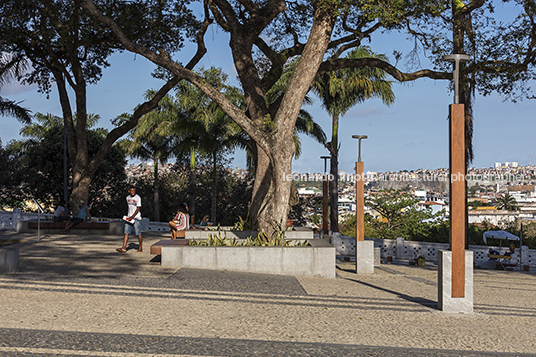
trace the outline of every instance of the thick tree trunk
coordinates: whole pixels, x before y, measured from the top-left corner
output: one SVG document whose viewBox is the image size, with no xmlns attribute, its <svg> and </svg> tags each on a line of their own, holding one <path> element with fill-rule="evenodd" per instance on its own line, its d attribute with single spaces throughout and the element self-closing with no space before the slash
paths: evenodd
<svg viewBox="0 0 536 357">
<path fill-rule="evenodd" d="M 257 225 L 260 231 L 267 233 L 269 237 L 273 237 L 277 230 L 285 230 L 289 206 L 290 189 L 292 180 L 288 180 L 287 174 L 291 174 L 291 163 L 292 155 L 290 155 L 290 159 L 284 156 L 279 156 L 269 161 L 267 154 L 260 150 L 258 152 L 258 161 L 252 200 L 250 207 L 250 217 L 253 223 Z"/>
<path fill-rule="evenodd" d="M 277 224 L 283 231 L 286 227 L 286 221 L 289 208 L 290 186 L 292 181 L 288 179 L 292 172 L 291 164 L 295 149 L 293 138 L 296 120 L 304 98 L 311 87 L 329 42 L 333 25 L 333 18 L 323 10 L 315 9 L 313 25 L 308 40 L 287 88 L 273 122 L 275 130 L 271 130 L 271 134 L 268 145 L 259 145 L 257 155 L 257 166 L 255 182 L 250 210 L 250 216 L 253 222 L 258 224 L 260 230 L 269 233 L 273 234 Z M 254 118 L 260 122 L 267 117 Z"/>
</svg>

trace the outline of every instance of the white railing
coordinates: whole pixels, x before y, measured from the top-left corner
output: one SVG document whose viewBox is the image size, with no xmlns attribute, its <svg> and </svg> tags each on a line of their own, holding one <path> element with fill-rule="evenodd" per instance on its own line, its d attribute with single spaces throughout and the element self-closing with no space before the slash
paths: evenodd
<svg viewBox="0 0 536 357">
<path fill-rule="evenodd" d="M 369 240 L 373 240 L 375 248 L 381 248 L 380 252 L 382 259 L 390 256 L 397 259 L 403 259 L 408 260 L 413 259 L 421 255 L 430 261 L 438 261 L 438 250 L 447 250 L 450 244 L 413 241 L 408 241 L 403 238 L 397 238 L 396 240 L 386 239 L 365 239 Z M 343 256 L 355 257 L 355 237 L 338 236 L 334 235 L 331 243 L 335 246 L 337 256 Z M 536 249 L 530 249 L 526 246 L 522 246 L 521 249 L 517 249 L 512 256 L 510 263 L 528 265 L 531 267 L 536 267 Z M 509 251 L 509 247 L 498 247 L 470 245 L 468 248 L 474 252 L 474 262 L 477 263 L 488 260 L 489 249 L 492 248 L 503 254 Z"/>
</svg>

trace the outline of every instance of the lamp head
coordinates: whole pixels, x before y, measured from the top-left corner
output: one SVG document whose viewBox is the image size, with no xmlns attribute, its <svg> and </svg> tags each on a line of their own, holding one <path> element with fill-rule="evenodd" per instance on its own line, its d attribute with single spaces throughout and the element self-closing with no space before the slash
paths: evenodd
<svg viewBox="0 0 536 357">
<path fill-rule="evenodd" d="M 472 58 L 468 55 L 464 54 L 452 54 L 450 55 L 445 55 L 441 58 L 445 61 L 454 63 L 453 77 L 454 83 L 454 104 L 459 104 L 459 91 L 458 89 L 459 85 L 459 81 L 460 63 L 467 62 Z"/>
<path fill-rule="evenodd" d="M 352 135 L 352 138 L 357 139 L 358 139 L 358 161 L 361 162 L 361 140 L 363 139 L 367 139 L 367 136 L 365 135 Z"/>
<path fill-rule="evenodd" d="M 452 54 L 448 55 L 445 55 L 441 58 L 445 61 L 451 62 L 454 63 L 460 63 L 467 62 L 471 60 L 471 56 L 470 55 L 462 54 Z"/>
<path fill-rule="evenodd" d="M 367 136 L 365 135 L 352 135 L 352 138 L 361 140 L 362 139 L 367 139 Z"/>
</svg>

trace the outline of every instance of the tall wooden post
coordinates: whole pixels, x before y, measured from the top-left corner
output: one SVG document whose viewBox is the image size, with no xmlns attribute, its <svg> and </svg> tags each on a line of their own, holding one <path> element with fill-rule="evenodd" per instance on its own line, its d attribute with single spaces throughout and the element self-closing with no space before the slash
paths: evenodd
<svg viewBox="0 0 536 357">
<path fill-rule="evenodd" d="M 322 159 L 324 159 L 324 169 L 323 192 L 323 229 L 324 238 L 328 237 L 329 225 L 329 194 L 328 196 L 329 190 L 328 186 L 329 180 L 328 182 L 327 167 L 327 160 L 331 159 L 331 156 L 321 156 Z"/>
<path fill-rule="evenodd" d="M 323 229 L 324 237 L 328 237 L 329 221 L 329 211 L 328 190 L 328 180 L 324 178 L 323 185 Z"/>
<path fill-rule="evenodd" d="M 466 192 L 465 175 L 466 171 L 465 150 L 465 125 L 464 104 L 451 104 L 449 108 L 450 110 L 449 141 L 450 187 L 450 221 L 449 250 L 452 251 L 452 298 L 461 298 L 465 297 L 465 266 L 466 208 Z"/>
<path fill-rule="evenodd" d="M 364 241 L 364 164 L 361 160 L 356 163 L 356 241 Z"/>
<path fill-rule="evenodd" d="M 354 135 L 351 137 L 358 140 L 358 159 L 356 163 L 356 242 L 355 246 L 356 260 L 356 274 L 369 273 L 374 273 L 374 242 L 371 240 L 365 241 L 364 236 L 364 164 L 361 159 L 361 139 L 367 139 L 367 135 Z"/>
</svg>

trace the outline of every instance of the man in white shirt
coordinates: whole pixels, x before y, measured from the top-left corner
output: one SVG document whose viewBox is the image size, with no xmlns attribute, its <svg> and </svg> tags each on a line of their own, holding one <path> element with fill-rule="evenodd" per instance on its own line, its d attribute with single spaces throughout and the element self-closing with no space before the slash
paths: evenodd
<svg viewBox="0 0 536 357">
<path fill-rule="evenodd" d="M 123 246 L 120 248 L 115 249 L 121 253 L 126 253 L 128 239 L 130 234 L 134 232 L 138 237 L 139 242 L 139 246 L 137 252 L 140 253 L 142 252 L 142 245 L 141 222 L 142 218 L 140 210 L 141 208 L 141 200 L 140 196 L 136 194 L 136 191 L 134 187 L 129 188 L 129 195 L 126 199 L 128 207 L 128 214 L 124 217 L 125 223 L 124 229 Z"/>
<path fill-rule="evenodd" d="M 70 218 L 66 213 L 66 209 L 67 203 L 65 200 L 60 203 L 62 204 L 58 206 L 54 213 L 53 217 L 53 221 L 56 222 L 62 222 L 67 220 Z"/>
</svg>

